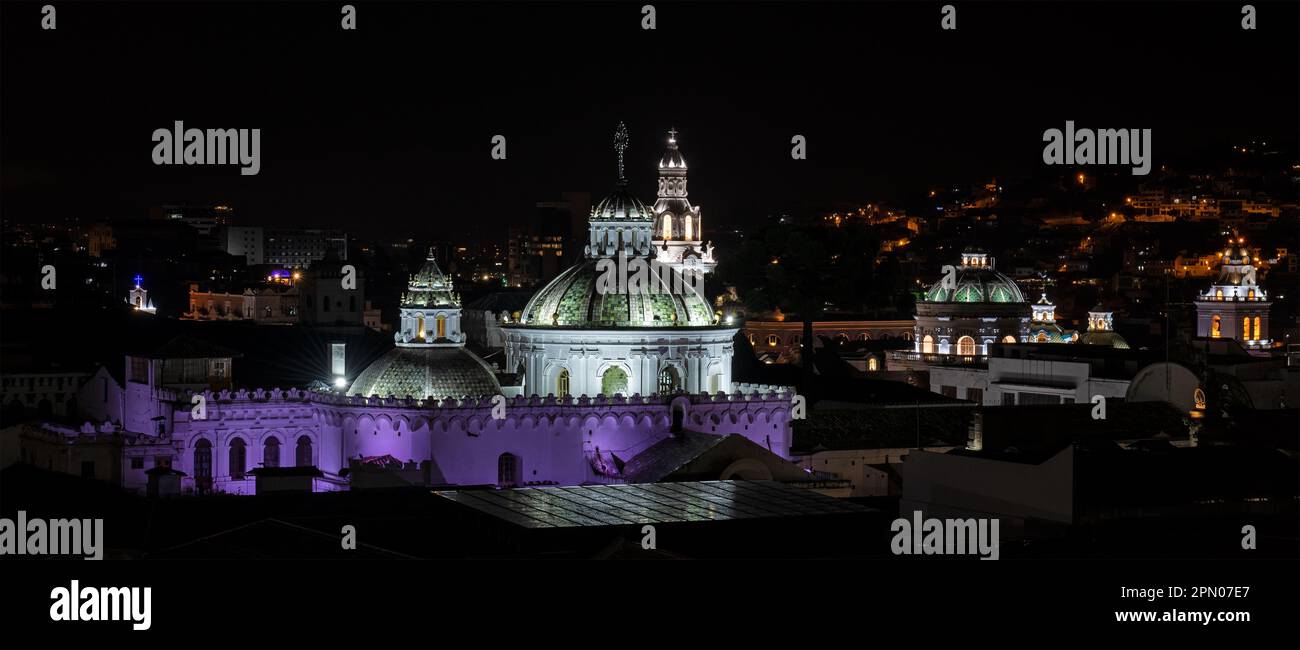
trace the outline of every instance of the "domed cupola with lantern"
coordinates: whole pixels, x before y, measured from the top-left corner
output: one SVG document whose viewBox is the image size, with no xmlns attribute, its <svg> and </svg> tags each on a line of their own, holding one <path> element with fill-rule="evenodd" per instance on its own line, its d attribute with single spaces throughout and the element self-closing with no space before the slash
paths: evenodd
<svg viewBox="0 0 1300 650">
<path fill-rule="evenodd" d="M 711 271 L 716 265 L 711 244 L 703 244 L 702 239 L 702 222 L 699 206 L 692 205 L 688 198 L 687 183 L 687 164 L 678 147 L 675 129 L 671 129 L 665 151 L 658 164 L 658 184 L 657 199 L 654 205 L 654 242 L 658 262 L 681 269 L 688 268 L 704 273 Z"/>
<path fill-rule="evenodd" d="M 925 354 L 975 356 L 987 355 L 989 345 L 995 342 L 1023 342 L 1029 339 L 1030 311 L 1017 284 L 1010 278 L 996 270 L 995 259 L 982 249 L 972 246 L 962 252 L 959 264 L 930 286 L 916 306 L 915 351 Z"/>
<path fill-rule="evenodd" d="M 461 328 L 461 300 L 454 291 L 452 280 L 441 273 L 431 250 L 422 268 L 411 276 L 400 303 L 400 326 L 394 336 L 396 347 L 369 365 L 350 385 L 347 395 L 427 399 L 478 397 L 503 393 L 494 373 L 480 358 L 464 348 L 466 337 Z"/>
<path fill-rule="evenodd" d="M 719 326 L 712 308 L 700 292 L 699 282 L 666 273 L 672 266 L 659 264 L 652 234 L 655 213 L 630 192 L 624 169 L 628 138 L 626 127 L 620 123 L 615 139 L 619 175 L 614 191 L 594 206 L 589 221 L 589 236 L 583 259 L 534 294 L 515 323 L 505 324 L 507 368 L 524 376 L 524 394 L 553 395 L 641 394 L 730 391 L 731 338 L 737 329 Z"/>
</svg>

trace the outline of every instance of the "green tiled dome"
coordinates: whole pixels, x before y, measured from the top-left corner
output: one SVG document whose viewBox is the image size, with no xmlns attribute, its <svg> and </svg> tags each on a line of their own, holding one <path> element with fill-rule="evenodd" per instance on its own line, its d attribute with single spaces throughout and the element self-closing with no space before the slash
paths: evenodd
<svg viewBox="0 0 1300 650">
<path fill-rule="evenodd" d="M 479 359 L 462 347 L 396 347 L 369 365 L 355 380 L 346 394 L 354 396 L 411 397 L 418 399 L 432 399 L 475 397 L 500 394 L 501 388 L 492 371 Z"/>
<path fill-rule="evenodd" d="M 635 293 L 598 292 L 597 285 L 601 274 L 594 259 L 588 259 L 565 271 L 533 296 L 522 313 L 522 325 L 534 327 L 548 326 L 574 328 L 709 326 L 714 325 L 714 314 L 706 300 L 687 285 L 677 293 L 652 292 L 645 288 Z"/>
<path fill-rule="evenodd" d="M 955 289 L 945 289 L 942 282 L 937 282 L 926 291 L 925 302 L 977 303 L 1024 303 L 1024 298 L 1019 288 L 1013 280 L 991 268 L 959 267 L 956 276 Z"/>
</svg>

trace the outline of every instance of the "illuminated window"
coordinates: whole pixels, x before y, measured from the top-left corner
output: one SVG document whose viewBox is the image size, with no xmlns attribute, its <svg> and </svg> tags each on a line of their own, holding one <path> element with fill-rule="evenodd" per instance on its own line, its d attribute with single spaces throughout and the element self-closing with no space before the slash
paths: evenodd
<svg viewBox="0 0 1300 650">
<path fill-rule="evenodd" d="M 442 339 L 446 338 L 446 315 L 438 315 L 436 318 L 436 339 Z"/>
<path fill-rule="evenodd" d="M 659 373 L 658 380 L 658 390 L 661 395 L 670 394 L 676 392 L 679 386 L 679 380 L 677 372 L 675 368 L 670 366 L 665 368 Z"/>
<path fill-rule="evenodd" d="M 935 350 L 934 349 L 934 341 L 932 336 L 927 334 L 923 337 L 922 342 L 922 352 L 928 354 L 933 354 Z"/>
<path fill-rule="evenodd" d="M 662 240 L 670 240 L 672 236 L 671 214 L 665 214 L 663 219 L 662 232 Z"/>
<path fill-rule="evenodd" d="M 1224 299 L 1224 295 L 1223 290 L 1221 288 L 1217 289 L 1216 288 L 1215 297 L 1216 300 L 1221 301 Z"/>
<path fill-rule="evenodd" d="M 879 371 L 879 365 L 878 360 L 874 357 L 869 357 L 867 363 L 867 367 L 868 371 Z"/>
<path fill-rule="evenodd" d="M 1259 316 L 1255 316 L 1253 320 L 1253 330 L 1254 334 L 1253 339 L 1256 340 L 1261 340 L 1261 320 Z"/>
<path fill-rule="evenodd" d="M 568 369 L 562 369 L 557 379 L 556 390 L 556 395 L 562 397 L 570 396 L 570 375 Z"/>
<path fill-rule="evenodd" d="M 693 224 L 693 220 L 689 215 L 684 218 L 684 239 L 688 241 L 694 240 Z"/>
<path fill-rule="evenodd" d="M 766 339 L 767 344 L 771 347 L 777 346 L 780 342 L 779 336 L 775 335 L 769 335 Z"/>
<path fill-rule="evenodd" d="M 1046 332 L 1039 332 L 1037 336 L 1037 342 L 1042 343 L 1048 342 L 1048 338 Z"/>
<path fill-rule="evenodd" d="M 628 375 L 621 367 L 615 366 L 608 369 L 603 373 L 602 378 L 601 393 L 607 396 L 612 396 L 616 394 L 626 394 L 628 389 Z"/>
<path fill-rule="evenodd" d="M 1221 335 L 1221 317 L 1218 315 L 1214 315 L 1212 321 L 1212 325 L 1211 334 L 1212 338 L 1219 338 Z"/>
<path fill-rule="evenodd" d="M 1250 300 L 1254 300 L 1255 298 L 1255 290 L 1252 288 L 1247 291 L 1247 299 Z"/>
<path fill-rule="evenodd" d="M 965 356 L 970 356 L 975 354 L 975 343 L 972 337 L 968 336 L 963 336 L 958 339 L 957 346 L 957 354 Z"/>
<path fill-rule="evenodd" d="M 1250 340 L 1251 338 L 1250 317 L 1243 317 L 1242 324 L 1242 336 L 1243 340 Z"/>
<path fill-rule="evenodd" d="M 420 340 L 425 338 L 425 324 L 424 317 L 422 314 L 418 316 L 417 327 L 417 336 Z"/>
<path fill-rule="evenodd" d="M 1014 336 L 1008 335 L 1003 338 L 1002 343 L 1015 343 L 1018 341 Z"/>
</svg>

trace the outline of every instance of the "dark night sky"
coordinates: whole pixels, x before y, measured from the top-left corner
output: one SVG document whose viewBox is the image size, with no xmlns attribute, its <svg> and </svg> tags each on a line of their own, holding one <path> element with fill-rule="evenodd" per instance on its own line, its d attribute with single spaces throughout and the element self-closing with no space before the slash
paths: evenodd
<svg viewBox="0 0 1300 650">
<path fill-rule="evenodd" d="M 340 30 L 338 3 L 234 4 L 58 4 L 58 31 L 39 30 L 39 4 L 5 3 L 0 10 L 3 34 L 0 68 L 0 154 L 4 179 L 0 216 L 21 221 L 70 216 L 89 218 L 141 215 L 152 204 L 227 202 L 252 223 L 339 226 L 361 235 L 495 235 L 532 216 L 532 204 L 571 189 L 602 196 L 614 183 L 612 134 L 619 119 L 630 128 L 629 174 L 643 199 L 653 200 L 654 170 L 666 129 L 675 124 L 691 169 L 691 198 L 703 206 L 707 227 L 749 222 L 768 213 L 835 201 L 883 199 L 935 183 L 976 180 L 1041 168 L 1042 131 L 1072 118 L 1079 126 L 1152 128 L 1157 165 L 1253 136 L 1278 138 L 1294 151 L 1297 133 L 1298 5 L 1258 3 L 1260 29 L 1240 30 L 1239 4 L 958 4 L 958 31 L 939 30 L 939 4 L 658 4 L 658 30 L 640 30 L 640 4 L 371 4 L 359 2 L 359 30 Z M 154 166 L 150 133 L 179 119 L 194 128 L 262 128 L 262 172 L 247 178 L 232 167 Z M 808 136 L 809 160 L 790 160 L 790 136 Z M 509 160 L 490 161 L 490 137 L 507 135 Z"/>
</svg>

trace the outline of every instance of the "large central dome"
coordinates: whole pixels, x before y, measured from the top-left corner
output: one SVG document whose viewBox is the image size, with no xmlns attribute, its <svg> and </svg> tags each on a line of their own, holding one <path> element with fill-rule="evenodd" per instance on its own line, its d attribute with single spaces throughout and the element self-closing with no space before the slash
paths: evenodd
<svg viewBox="0 0 1300 650">
<path fill-rule="evenodd" d="M 686 283 L 679 287 L 658 287 L 659 278 L 649 278 L 654 288 L 641 287 L 640 291 L 599 292 L 601 277 L 606 271 L 598 267 L 598 260 L 587 259 L 562 273 L 534 295 L 522 312 L 521 325 L 532 327 L 584 327 L 597 328 L 620 327 L 680 327 L 713 326 L 714 314 L 707 301 Z"/>
<path fill-rule="evenodd" d="M 942 278 L 928 289 L 924 298 L 924 302 L 951 303 L 1025 303 L 1024 297 L 1017 284 L 1010 278 L 996 270 L 987 254 L 976 248 L 968 248 L 962 255 L 962 264 L 956 268 L 955 281 L 951 286 L 945 286 Z"/>
</svg>

